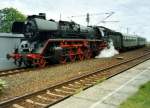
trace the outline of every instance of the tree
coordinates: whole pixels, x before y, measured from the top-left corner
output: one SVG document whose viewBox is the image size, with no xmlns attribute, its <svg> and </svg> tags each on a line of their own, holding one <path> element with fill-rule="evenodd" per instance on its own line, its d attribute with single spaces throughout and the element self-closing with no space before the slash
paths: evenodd
<svg viewBox="0 0 150 108">
<path fill-rule="evenodd" d="M 25 21 L 26 17 L 25 15 L 24 15 L 16 9 L 12 8 L 5 8 L 1 10 L 0 11 L 0 32 L 11 32 L 11 27 L 13 23 L 13 22 L 17 20 L 18 21 Z"/>
</svg>

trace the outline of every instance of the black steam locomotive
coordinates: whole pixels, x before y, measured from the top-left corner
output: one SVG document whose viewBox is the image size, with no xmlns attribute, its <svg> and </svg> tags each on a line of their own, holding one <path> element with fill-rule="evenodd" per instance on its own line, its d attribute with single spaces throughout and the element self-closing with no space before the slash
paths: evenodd
<svg viewBox="0 0 150 108">
<path fill-rule="evenodd" d="M 38 14 L 40 15 L 35 15 L 29 16 L 25 22 L 17 22 L 17 21 L 13 23 L 12 30 L 13 33 L 19 33 L 24 34 L 24 38 L 19 46 L 15 49 L 14 53 L 10 54 L 8 54 L 8 58 L 13 58 L 15 62 L 19 67 L 23 64 L 28 67 L 31 66 L 38 66 L 42 67 L 46 65 L 48 63 L 65 63 L 68 61 L 74 62 L 75 60 L 79 60 L 88 59 L 94 57 L 99 54 L 100 51 L 106 47 L 109 40 L 111 38 L 115 41 L 117 40 L 121 46 L 122 47 L 117 47 L 118 45 L 116 44 L 117 49 L 121 49 L 124 47 L 123 40 L 123 35 L 121 33 L 113 31 L 104 27 L 98 26 L 91 26 L 87 27 L 79 25 L 74 22 L 65 21 L 61 21 L 57 22 L 51 19 L 52 20 L 46 20 L 46 15 L 42 13 Z"/>
</svg>

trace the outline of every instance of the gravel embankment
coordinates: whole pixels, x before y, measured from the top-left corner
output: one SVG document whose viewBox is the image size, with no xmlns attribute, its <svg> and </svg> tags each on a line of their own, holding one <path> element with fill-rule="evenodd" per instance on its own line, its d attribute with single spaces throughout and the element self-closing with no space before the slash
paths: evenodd
<svg viewBox="0 0 150 108">
<path fill-rule="evenodd" d="M 37 71 L 35 71 L 25 72 L 20 74 L 12 75 L 6 77 L 2 77 L 0 78 L 6 81 L 8 86 L 3 91 L 0 95 L 0 101 L 6 100 L 12 98 L 16 96 L 22 95 L 27 93 L 36 91 L 42 89 L 59 82 L 64 81 L 66 80 L 85 73 L 93 71 L 97 69 L 107 67 L 116 63 L 122 62 L 124 60 L 141 55 L 144 53 L 144 49 L 140 49 L 132 51 L 122 53 L 111 58 L 107 58 L 95 59 L 85 60 L 80 62 L 70 63 L 64 65 L 52 66 L 49 68 L 41 69 Z M 124 58 L 122 59 L 116 59 L 116 57 L 120 57 L 120 56 Z"/>
</svg>

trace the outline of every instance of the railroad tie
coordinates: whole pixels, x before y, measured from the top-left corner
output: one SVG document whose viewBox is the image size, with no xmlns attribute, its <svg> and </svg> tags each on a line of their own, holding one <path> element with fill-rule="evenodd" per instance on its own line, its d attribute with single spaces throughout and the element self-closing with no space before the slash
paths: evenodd
<svg viewBox="0 0 150 108">
<path fill-rule="evenodd" d="M 81 83 L 77 82 L 74 83 L 77 84 L 81 85 Z"/>
<path fill-rule="evenodd" d="M 74 87 L 80 88 L 80 86 L 77 86 L 72 84 L 68 84 L 69 86 Z"/>
<path fill-rule="evenodd" d="M 92 81 L 94 79 L 86 78 L 85 79 L 85 80 L 90 81 Z"/>
<path fill-rule="evenodd" d="M 75 92 L 64 91 L 66 90 L 55 89 L 55 91 L 65 93 L 69 94 L 73 94 Z"/>
<path fill-rule="evenodd" d="M 36 96 L 40 99 L 42 99 L 48 101 L 52 101 L 53 102 L 58 100 L 55 99 L 47 98 L 40 95 Z"/>
<path fill-rule="evenodd" d="M 90 83 L 95 84 L 97 82 L 92 80 L 94 79 L 85 78 L 86 81 L 90 81 Z"/>
<path fill-rule="evenodd" d="M 71 87 L 63 86 L 62 88 L 70 90 L 76 91 L 77 89 Z"/>
<path fill-rule="evenodd" d="M 13 108 L 26 108 L 18 104 L 13 104 L 13 106 L 12 104 Z"/>
<path fill-rule="evenodd" d="M 84 80 L 79 80 L 80 82 L 84 82 Z"/>
<path fill-rule="evenodd" d="M 95 80 L 98 80 L 99 79 L 98 76 L 92 76 L 88 77 L 91 78 Z"/>
<path fill-rule="evenodd" d="M 92 86 L 94 84 L 90 83 L 86 83 L 83 85 L 88 86 Z"/>
<path fill-rule="evenodd" d="M 53 93 L 48 90 L 47 90 L 46 94 L 53 96 L 64 98 L 65 96 L 64 95 L 60 95 L 56 94 Z"/>
<path fill-rule="evenodd" d="M 92 75 L 93 77 L 97 77 L 99 75 Z"/>
<path fill-rule="evenodd" d="M 26 102 L 37 105 L 42 106 L 47 106 L 47 104 L 41 104 L 43 103 L 36 102 L 30 99 L 26 99 Z"/>
</svg>

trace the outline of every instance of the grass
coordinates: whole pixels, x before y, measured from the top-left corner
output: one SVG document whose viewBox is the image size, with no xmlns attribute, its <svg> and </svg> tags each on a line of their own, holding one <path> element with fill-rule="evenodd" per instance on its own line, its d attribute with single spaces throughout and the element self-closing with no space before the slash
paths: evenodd
<svg viewBox="0 0 150 108">
<path fill-rule="evenodd" d="M 126 101 L 121 104 L 119 108 L 150 108 L 150 81 L 140 87 L 138 91 L 139 92 L 136 92 L 133 96 L 129 97 Z"/>
</svg>

